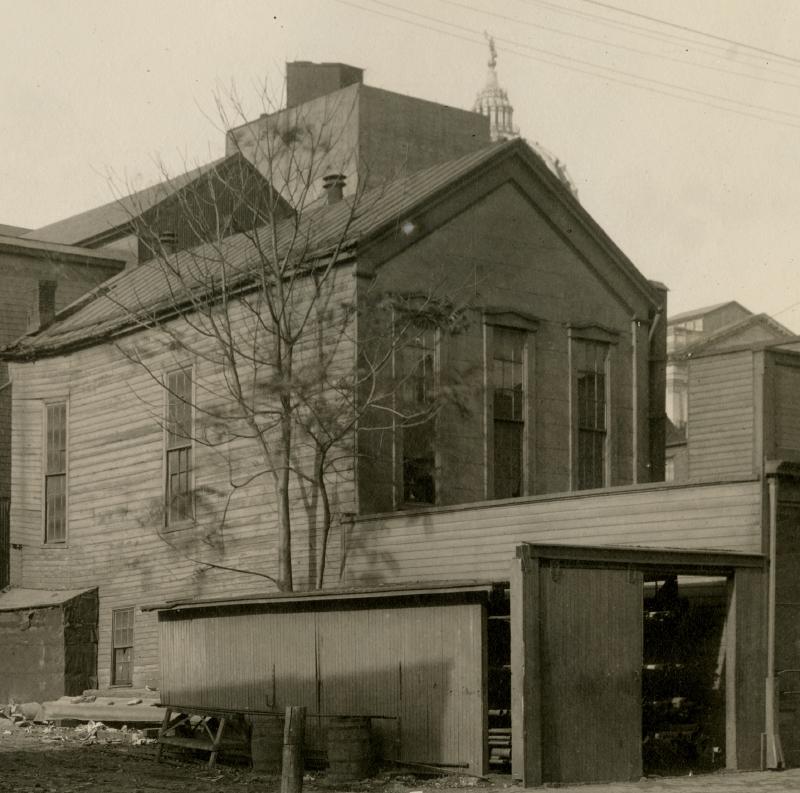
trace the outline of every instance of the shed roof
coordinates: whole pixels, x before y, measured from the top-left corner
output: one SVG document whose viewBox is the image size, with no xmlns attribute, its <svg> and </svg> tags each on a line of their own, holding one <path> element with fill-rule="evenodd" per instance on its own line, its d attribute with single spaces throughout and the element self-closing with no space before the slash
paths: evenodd
<svg viewBox="0 0 800 793">
<path fill-rule="evenodd" d="M 466 179 L 474 178 L 506 158 L 517 157 L 520 165 L 535 171 L 610 252 L 619 267 L 655 305 L 658 299 L 654 288 L 614 244 L 547 167 L 540 157 L 521 139 L 493 145 L 406 176 L 364 192 L 353 211 L 352 196 L 330 205 L 324 204 L 277 223 L 274 229 L 265 227 L 259 232 L 259 244 L 269 244 L 274 230 L 279 256 L 297 250 L 297 239 L 301 240 L 302 261 L 321 259 L 336 249 L 345 251 L 384 234 L 404 235 L 404 221 L 417 218 L 425 209 L 458 189 Z M 244 289 L 256 279 L 259 255 L 252 234 L 242 233 L 177 254 L 171 261 L 169 274 L 157 258 L 109 280 L 58 315 L 54 324 L 36 333 L 23 337 L 0 354 L 0 358 L 21 360 L 61 353 L 69 349 L 106 341 L 111 336 L 141 328 L 159 317 L 176 313 L 176 295 L 181 293 L 189 306 L 211 279 L 225 274 L 228 286 L 238 283 Z"/>
<path fill-rule="evenodd" d="M 19 588 L 11 588 L 0 593 L 0 612 L 55 606 L 60 605 L 91 590 L 54 590 Z"/>
<path fill-rule="evenodd" d="M 0 252 L 3 252 L 57 261 L 75 261 L 83 264 L 109 268 L 121 269 L 125 264 L 125 259 L 121 256 L 107 250 L 97 250 L 71 245 L 30 240 L 17 236 L 0 234 Z"/>
<path fill-rule="evenodd" d="M 143 605 L 141 611 L 177 612 L 200 609 L 252 606 L 266 606 L 293 605 L 305 603 L 318 604 L 345 601 L 419 597 L 424 596 L 462 595 L 472 593 L 489 593 L 498 586 L 498 582 L 486 581 L 453 581 L 439 583 L 433 582 L 367 586 L 296 592 L 272 592 L 257 596 L 244 596 L 231 598 L 175 600 L 159 604 Z"/>
</svg>

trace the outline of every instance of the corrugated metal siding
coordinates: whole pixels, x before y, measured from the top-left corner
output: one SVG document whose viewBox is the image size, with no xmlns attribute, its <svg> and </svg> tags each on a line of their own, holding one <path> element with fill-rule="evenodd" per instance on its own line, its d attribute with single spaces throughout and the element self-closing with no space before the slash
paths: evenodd
<svg viewBox="0 0 800 793">
<path fill-rule="evenodd" d="M 761 547 L 760 483 L 753 481 L 688 486 L 665 486 L 550 498 L 523 499 L 515 502 L 436 510 L 428 513 L 380 516 L 356 521 L 346 538 L 346 580 L 348 584 L 479 578 L 506 580 L 516 545 L 523 542 L 623 545 L 724 550 L 759 554 Z"/>
<path fill-rule="evenodd" d="M 584 782 L 610 780 L 639 780 L 642 770 L 641 751 L 642 574 L 636 571 L 596 569 L 572 569 L 553 566 L 542 568 L 540 578 L 541 605 L 542 747 L 543 780 L 547 782 Z"/>
<path fill-rule="evenodd" d="M 754 470 L 755 426 L 755 387 L 752 351 L 746 350 L 741 352 L 696 359 L 689 362 L 689 400 L 687 433 L 689 456 L 689 475 L 692 480 L 710 480 L 725 476 L 749 476 Z"/>
<path fill-rule="evenodd" d="M 477 604 L 448 605 L 238 614 L 161 619 L 160 624 L 162 681 L 161 692 L 164 703 L 282 711 L 288 705 L 305 705 L 310 715 L 366 715 L 386 717 L 374 720 L 374 727 L 381 736 L 384 756 L 410 761 L 467 764 L 472 772 L 483 773 L 483 719 L 482 606 Z M 310 721 L 311 742 L 321 744 L 326 720 Z"/>
</svg>

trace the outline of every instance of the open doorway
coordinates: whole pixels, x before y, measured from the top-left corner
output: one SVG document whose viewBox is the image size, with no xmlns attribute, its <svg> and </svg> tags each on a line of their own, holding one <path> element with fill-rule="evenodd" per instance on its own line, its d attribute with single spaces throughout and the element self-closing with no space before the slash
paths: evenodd
<svg viewBox="0 0 800 793">
<path fill-rule="evenodd" d="M 727 605 L 727 579 L 693 576 L 657 575 L 644 583 L 643 602 L 642 737 L 642 762 L 644 775 L 669 775 L 710 772 L 725 765 L 725 625 Z"/>
</svg>

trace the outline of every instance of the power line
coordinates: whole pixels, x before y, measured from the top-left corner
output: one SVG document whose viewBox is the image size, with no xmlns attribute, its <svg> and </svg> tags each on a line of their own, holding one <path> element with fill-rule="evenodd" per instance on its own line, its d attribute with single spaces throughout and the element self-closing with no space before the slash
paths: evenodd
<svg viewBox="0 0 800 793">
<path fill-rule="evenodd" d="M 690 97 L 663 91 L 679 91 L 715 101 L 728 103 L 752 110 L 780 115 L 800 120 L 800 114 L 753 104 L 657 79 L 644 77 L 612 67 L 563 55 L 527 44 L 499 37 L 494 37 L 500 42 L 574 63 L 658 86 L 656 89 L 605 75 L 598 75 L 594 73 L 516 52 L 521 57 L 527 57 L 561 67 L 583 72 L 598 77 L 683 99 L 689 101 Z M 368 0 L 374 4 L 468 33 L 475 36 L 481 36 L 480 32 L 471 28 L 407 9 L 402 8 L 382 0 Z M 431 28 L 430 26 L 343 0 L 336 1 L 370 12 L 450 36 L 449 31 Z M 724 106 L 708 104 L 712 107 L 794 127 L 800 127 L 800 125 L 737 110 Z M 472 43 L 476 43 L 476 39 L 467 39 Z"/>
<path fill-rule="evenodd" d="M 598 14 L 565 7 L 546 0 L 517 0 L 527 5 L 535 5 L 546 8 L 560 14 L 584 19 L 623 31 L 633 31 L 642 36 L 658 41 L 671 42 L 682 45 L 689 45 L 698 51 L 718 57 L 730 57 L 730 48 L 710 43 L 704 44 L 693 39 L 665 32 L 658 32 L 650 28 L 635 24 L 612 19 L 606 16 Z M 744 51 L 736 54 L 751 59 L 759 58 L 757 63 L 742 63 L 741 65 L 760 70 L 768 70 L 775 73 L 774 67 L 770 64 L 765 64 L 762 57 L 752 53 Z M 776 72 L 791 79 L 794 75 L 785 72 Z M 794 65 L 787 62 L 788 67 Z"/>
<path fill-rule="evenodd" d="M 604 8 L 666 26 L 705 37 L 731 45 L 748 49 L 761 54 L 770 56 L 800 66 L 800 59 L 769 50 L 711 33 L 661 19 L 620 7 L 598 0 L 581 0 L 581 2 Z"/>
<path fill-rule="evenodd" d="M 601 45 L 607 47 L 611 47 L 629 52 L 676 63 L 681 65 L 700 68 L 747 79 L 800 89 L 800 82 L 788 82 L 732 70 L 696 62 L 688 62 L 682 59 L 617 43 L 548 26 L 499 13 L 482 9 L 454 0 L 439 0 L 439 2 L 513 23 L 546 31 Z"/>
</svg>

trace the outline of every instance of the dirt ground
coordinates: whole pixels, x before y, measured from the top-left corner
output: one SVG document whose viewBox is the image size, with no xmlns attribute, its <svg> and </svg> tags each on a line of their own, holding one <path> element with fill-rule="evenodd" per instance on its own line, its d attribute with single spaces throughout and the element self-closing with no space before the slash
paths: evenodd
<svg viewBox="0 0 800 793">
<path fill-rule="evenodd" d="M 186 756 L 166 751 L 161 763 L 155 761 L 155 744 L 136 745 L 116 740 L 112 743 L 99 742 L 74 728 L 33 727 L 0 733 L 0 793 L 181 793 L 186 790 L 196 793 L 273 793 L 281 787 L 279 778 L 256 774 L 246 765 L 220 762 L 214 770 L 207 770 L 204 760 L 208 755 Z M 335 790 L 351 790 L 360 793 L 404 793 L 422 790 L 422 781 L 410 775 L 386 774 L 373 779 L 344 786 L 330 784 L 323 773 L 310 772 L 304 779 L 304 793 L 331 793 Z M 439 788 L 488 787 L 487 783 L 472 777 L 454 776 L 439 779 L 425 778 L 425 788 L 430 791 Z"/>
<path fill-rule="evenodd" d="M 278 793 L 279 778 L 255 774 L 248 766 L 222 763 L 210 772 L 201 757 L 184 759 L 172 752 L 157 764 L 154 744 L 134 745 L 115 736 L 93 736 L 73 728 L 36 727 L 0 730 L 0 793 L 202 793 Z M 800 768 L 779 773 L 767 772 L 648 779 L 635 783 L 558 787 L 558 793 L 737 793 L 800 791 Z M 486 780 L 462 775 L 439 777 L 420 777 L 407 774 L 382 774 L 372 779 L 346 785 L 330 783 L 323 773 L 311 772 L 304 779 L 304 793 L 338 793 L 343 790 L 358 793 L 524 793 L 523 789 L 512 784 L 509 777 L 493 776 Z"/>
</svg>

